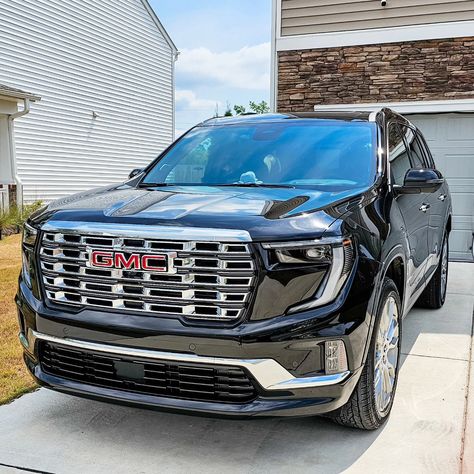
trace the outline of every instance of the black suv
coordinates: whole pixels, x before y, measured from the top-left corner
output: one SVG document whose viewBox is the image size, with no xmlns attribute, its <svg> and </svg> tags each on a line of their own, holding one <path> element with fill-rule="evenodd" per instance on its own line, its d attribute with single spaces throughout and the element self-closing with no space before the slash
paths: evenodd
<svg viewBox="0 0 474 474">
<path fill-rule="evenodd" d="M 451 200 L 447 184 L 436 167 L 422 134 L 408 120 L 386 108 L 377 112 L 274 114 L 210 120 L 199 125 L 180 138 L 145 169 L 133 171 L 129 181 L 58 200 L 40 211 L 25 225 L 23 241 L 23 266 L 17 298 L 21 341 L 27 366 L 39 384 L 67 393 L 110 401 L 196 413 L 242 416 L 299 415 L 327 414 L 341 424 L 370 430 L 382 425 L 392 407 L 399 369 L 402 319 L 415 303 L 431 308 L 440 308 L 445 300 L 448 266 L 448 239 L 451 228 Z"/>
</svg>

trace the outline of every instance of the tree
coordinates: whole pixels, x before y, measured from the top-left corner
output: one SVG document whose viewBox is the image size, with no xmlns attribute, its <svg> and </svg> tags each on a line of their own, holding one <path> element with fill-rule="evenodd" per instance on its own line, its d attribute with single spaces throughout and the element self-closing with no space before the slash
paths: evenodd
<svg viewBox="0 0 474 474">
<path fill-rule="evenodd" d="M 269 113 L 270 112 L 270 108 L 267 102 L 266 101 L 262 101 L 259 103 L 255 103 L 257 102 L 250 101 L 249 104 L 251 110 L 256 113 L 259 114 Z"/>
<path fill-rule="evenodd" d="M 234 110 L 236 114 L 236 115 L 240 115 L 246 113 L 246 109 L 245 106 L 239 105 L 234 105 Z"/>
<path fill-rule="evenodd" d="M 228 101 L 226 104 L 226 110 L 224 114 L 225 117 L 229 117 L 233 116 L 233 115 L 230 104 Z"/>
<path fill-rule="evenodd" d="M 270 112 L 270 108 L 267 102 L 262 100 L 259 104 L 253 101 L 249 101 L 249 107 L 250 109 L 253 113 L 262 114 Z M 241 115 L 246 113 L 246 107 L 242 105 L 234 105 L 234 111 L 236 115 Z M 228 107 L 229 111 L 226 111 L 226 117 L 227 115 L 228 117 L 227 112 L 230 112 L 230 107 Z"/>
</svg>

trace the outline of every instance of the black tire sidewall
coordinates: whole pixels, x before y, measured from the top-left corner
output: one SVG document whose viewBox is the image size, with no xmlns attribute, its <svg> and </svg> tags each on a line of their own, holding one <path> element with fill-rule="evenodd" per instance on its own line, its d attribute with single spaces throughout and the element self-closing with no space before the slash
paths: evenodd
<svg viewBox="0 0 474 474">
<path fill-rule="evenodd" d="M 447 291 L 447 286 L 449 274 L 449 240 L 448 235 L 449 234 L 445 233 L 442 244 L 442 248 L 438 271 L 439 275 L 438 274 L 439 284 L 439 299 L 440 307 L 444 305 L 446 299 Z M 445 288 L 444 294 L 442 294 L 442 283 L 441 285 L 442 277 L 442 264 L 444 253 L 444 245 L 446 242 L 447 262 L 446 287 Z"/>
</svg>

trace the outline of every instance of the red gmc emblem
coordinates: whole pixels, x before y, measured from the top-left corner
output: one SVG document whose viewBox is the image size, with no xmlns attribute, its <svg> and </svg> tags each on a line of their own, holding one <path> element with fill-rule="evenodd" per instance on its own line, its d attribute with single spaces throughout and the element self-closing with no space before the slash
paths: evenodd
<svg viewBox="0 0 474 474">
<path fill-rule="evenodd" d="M 155 272 L 167 272 L 168 268 L 168 260 L 166 255 L 133 254 L 128 253 L 105 251 L 89 251 L 89 261 L 91 266 L 103 268 L 112 268 L 130 270 L 141 270 Z"/>
</svg>

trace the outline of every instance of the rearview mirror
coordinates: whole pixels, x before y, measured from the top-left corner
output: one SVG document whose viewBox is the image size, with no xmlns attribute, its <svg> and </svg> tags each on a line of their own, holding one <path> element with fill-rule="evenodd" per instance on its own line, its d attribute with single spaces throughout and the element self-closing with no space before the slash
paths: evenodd
<svg viewBox="0 0 474 474">
<path fill-rule="evenodd" d="M 129 175 L 129 179 L 130 179 L 136 176 L 144 171 L 145 170 L 141 169 L 137 168 L 137 169 L 132 170 Z"/>
<path fill-rule="evenodd" d="M 397 185 L 394 188 L 398 194 L 408 194 L 431 193 L 436 191 L 444 184 L 445 180 L 442 175 L 438 170 L 430 169 L 411 169 L 406 172 L 403 186 Z"/>
</svg>

